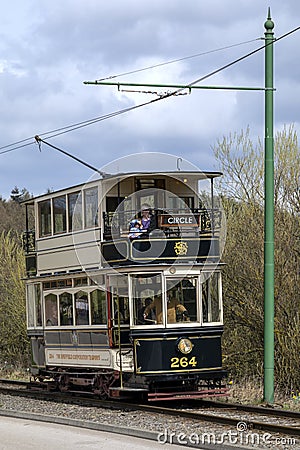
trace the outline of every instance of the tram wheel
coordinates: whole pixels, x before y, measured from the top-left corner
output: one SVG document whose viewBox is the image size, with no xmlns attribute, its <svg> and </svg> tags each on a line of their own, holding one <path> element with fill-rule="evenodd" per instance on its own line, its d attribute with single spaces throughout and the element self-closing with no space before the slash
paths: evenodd
<svg viewBox="0 0 300 450">
<path fill-rule="evenodd" d="M 97 395 L 102 399 L 104 400 L 109 398 L 109 388 L 114 380 L 113 374 L 109 373 L 110 374 L 98 374 L 95 378 L 94 387 L 93 392 Z"/>
<path fill-rule="evenodd" d="M 60 376 L 58 382 L 58 387 L 61 393 L 62 392 L 67 392 L 69 390 L 69 386 L 68 375 L 64 374 Z"/>
</svg>

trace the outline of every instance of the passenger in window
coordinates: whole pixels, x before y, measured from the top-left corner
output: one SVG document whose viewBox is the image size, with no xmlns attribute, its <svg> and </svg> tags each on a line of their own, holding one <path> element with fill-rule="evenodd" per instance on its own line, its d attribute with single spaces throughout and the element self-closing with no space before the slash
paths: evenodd
<svg viewBox="0 0 300 450">
<path fill-rule="evenodd" d="M 171 296 L 173 297 L 167 298 L 167 322 L 170 323 L 174 323 L 183 321 L 187 321 L 189 320 L 189 316 L 186 308 L 177 300 L 175 296 Z"/>
<path fill-rule="evenodd" d="M 143 205 L 141 209 L 141 217 L 142 231 L 145 233 L 144 236 L 148 236 L 150 232 L 154 230 L 156 227 L 156 223 L 155 217 L 152 213 L 151 208 L 147 205 Z"/>
<path fill-rule="evenodd" d="M 162 324 L 162 301 L 161 296 L 155 295 L 153 300 L 152 303 L 147 306 L 144 311 L 144 320 L 146 320 L 151 311 L 155 310 L 156 318 L 155 324 Z"/>
<path fill-rule="evenodd" d="M 46 321 L 46 326 L 57 326 L 58 324 L 58 320 L 57 311 L 55 310 L 53 310 L 50 314 Z"/>
<path fill-rule="evenodd" d="M 147 314 L 145 314 L 145 311 L 148 306 L 151 305 L 152 301 L 153 300 L 149 297 L 148 296 L 145 300 L 145 304 L 144 305 L 138 312 L 138 324 L 155 324 L 156 322 L 156 314 L 154 310 L 151 307 Z"/>
<path fill-rule="evenodd" d="M 189 321 L 189 317 L 187 309 L 177 300 L 175 296 L 173 296 L 167 299 L 167 323 L 173 323 L 185 321 Z M 162 324 L 162 304 L 161 297 L 155 296 L 153 301 L 150 305 L 145 308 L 144 315 L 144 320 L 148 316 L 149 312 L 155 308 L 156 312 L 157 322 L 155 323 Z"/>
<path fill-rule="evenodd" d="M 140 221 L 136 219 L 134 219 L 131 223 L 130 225 L 129 236 L 128 236 L 130 240 L 134 240 L 135 239 L 140 238 L 143 232 L 142 225 Z"/>
<path fill-rule="evenodd" d="M 61 305 L 60 310 L 60 324 L 63 325 L 72 325 L 73 323 L 73 310 L 72 305 L 70 305 L 64 304 L 66 305 Z"/>
</svg>

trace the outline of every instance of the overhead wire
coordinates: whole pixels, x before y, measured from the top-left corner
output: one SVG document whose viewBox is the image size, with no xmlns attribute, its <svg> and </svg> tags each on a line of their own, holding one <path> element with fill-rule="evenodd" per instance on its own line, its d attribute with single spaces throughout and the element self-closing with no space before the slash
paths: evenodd
<svg viewBox="0 0 300 450">
<path fill-rule="evenodd" d="M 245 41 L 238 43 L 203 52 L 187 56 L 160 63 L 131 71 L 122 73 L 117 75 L 110 76 L 97 80 L 98 81 L 115 78 L 134 73 L 145 71 L 154 68 L 170 64 L 197 57 L 202 56 L 224 50 L 250 43 L 255 42 L 261 38 L 256 38 L 251 40 Z M 43 136 L 63 130 L 67 129 L 67 128 L 83 124 L 90 121 L 90 120 L 79 122 L 79 123 L 64 127 L 59 128 L 51 131 L 40 134 L 40 136 Z M 34 136 L 0 147 L 0 150 L 26 142 L 26 141 L 34 139 Z M 15 147 L 16 149 L 24 146 Z M 0 154 L 7 153 L 5 152 L 0 152 Z"/>
<path fill-rule="evenodd" d="M 129 74 L 148 70 L 153 68 L 162 66 L 205 55 L 217 52 L 250 43 L 255 42 L 261 38 L 254 38 L 256 39 L 249 40 L 234 44 L 203 52 L 171 60 L 166 62 L 160 63 L 154 65 L 131 71 L 122 73 L 117 75 L 110 76 L 100 80 L 110 79 L 123 76 Z M 106 115 L 97 117 L 93 119 L 90 119 L 67 126 L 58 128 L 48 132 L 40 133 L 40 136 L 46 136 L 50 134 L 49 138 L 55 137 L 61 133 L 53 134 L 62 131 L 67 130 L 71 128 L 70 132 L 83 126 L 95 123 L 94 121 L 104 120 L 107 118 L 113 117 L 116 113 L 111 113 Z M 31 141 L 31 142 L 25 145 L 21 145 L 9 150 L 0 152 L 0 155 L 26 146 L 34 143 L 35 136 L 32 136 L 25 139 L 0 147 L 0 150 L 15 146 L 24 142 Z M 127 112 L 126 108 L 119 113 Z"/>
<path fill-rule="evenodd" d="M 0 152 L 0 156 L 2 154 L 8 153 L 15 150 L 28 146 L 33 144 L 35 142 L 29 142 L 26 144 L 20 145 L 16 147 L 11 148 Z M 32 138 L 28 138 L 25 140 L 30 140 L 34 138 Z M 15 144 L 10 144 L 10 145 L 14 145 Z M 10 146 L 9 145 L 7 146 L 6 147 Z"/>
<path fill-rule="evenodd" d="M 216 49 L 195 54 L 189 56 L 183 57 L 152 65 L 146 67 L 125 72 L 115 75 L 108 76 L 97 80 L 95 81 L 103 81 L 107 80 L 121 77 L 126 75 L 130 75 L 136 73 L 137 73 L 151 69 L 160 67 L 182 61 L 198 57 L 225 50 L 235 47 L 254 42 L 261 39 L 262 38 L 256 38 L 254 39 L 235 44 L 230 45 Z"/>
<path fill-rule="evenodd" d="M 236 64 L 260 51 L 266 47 L 266 44 L 256 49 L 217 69 L 199 78 L 172 92 L 169 92 L 159 97 L 143 103 L 129 107 L 100 116 L 70 125 L 53 130 L 48 132 L 42 133 L 38 136 L 47 136 L 46 139 L 48 139 L 73 131 L 116 116 L 145 106 L 170 97 L 174 96 L 183 90 L 193 86 L 218 73 Z M 0 147 L 0 150 L 7 149 L 0 152 L 0 155 L 6 153 L 13 151 L 26 146 L 31 145 L 36 142 L 34 136 L 16 142 L 2 147 Z M 281 36 L 277 38 L 272 42 L 267 45 L 273 44 L 299 30 L 300 26 L 293 29 Z M 30 140 L 33 141 L 16 147 L 13 146 Z M 8 147 L 14 147 L 9 149 Z"/>
</svg>

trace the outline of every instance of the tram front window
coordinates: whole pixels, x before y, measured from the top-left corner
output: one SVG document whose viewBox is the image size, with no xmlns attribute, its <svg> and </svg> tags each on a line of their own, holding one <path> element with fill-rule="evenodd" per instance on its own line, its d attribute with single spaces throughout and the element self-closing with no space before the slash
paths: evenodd
<svg viewBox="0 0 300 450">
<path fill-rule="evenodd" d="M 132 281 L 133 305 L 133 325 L 159 325 L 163 324 L 162 288 L 161 274 L 154 273 L 156 274 L 140 274 L 132 275 L 131 279 Z"/>
<path fill-rule="evenodd" d="M 182 279 L 176 278 L 171 278 L 167 279 L 167 294 L 166 298 L 167 304 L 167 324 L 186 322 L 199 322 L 199 314 L 197 306 L 198 305 L 197 298 L 197 291 L 198 277 L 187 277 Z"/>
</svg>

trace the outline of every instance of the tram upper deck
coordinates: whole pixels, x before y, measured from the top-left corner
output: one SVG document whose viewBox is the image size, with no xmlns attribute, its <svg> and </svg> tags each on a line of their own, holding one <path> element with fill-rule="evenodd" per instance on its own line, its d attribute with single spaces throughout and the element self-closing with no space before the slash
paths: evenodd
<svg viewBox="0 0 300 450">
<path fill-rule="evenodd" d="M 48 193 L 25 202 L 27 214 L 27 228 L 24 234 L 24 246 L 26 253 L 26 265 L 28 277 L 54 275 L 85 270 L 96 270 L 108 267 L 115 267 L 127 265 L 166 264 L 193 262 L 201 264 L 208 260 L 215 262 L 219 257 L 219 233 L 221 225 L 221 213 L 216 204 L 214 194 L 214 179 L 222 174 L 218 172 L 175 171 L 177 172 L 153 173 L 143 172 L 106 175 L 102 178 L 55 192 Z M 130 223 L 134 220 L 141 220 L 143 210 L 148 210 L 152 228 L 148 233 L 141 232 L 138 239 L 129 240 Z M 28 207 L 34 207 L 34 227 L 29 226 Z"/>
</svg>

